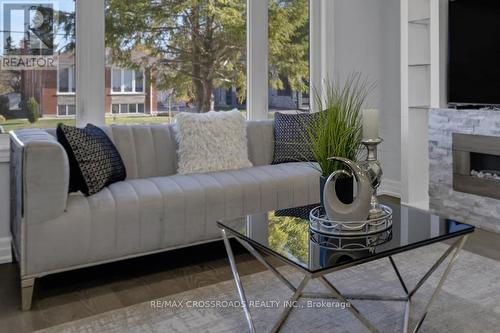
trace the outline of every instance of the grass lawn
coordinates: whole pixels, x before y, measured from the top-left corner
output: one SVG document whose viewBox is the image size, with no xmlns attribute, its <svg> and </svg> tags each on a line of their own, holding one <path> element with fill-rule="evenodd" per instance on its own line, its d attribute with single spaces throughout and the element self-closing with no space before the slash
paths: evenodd
<svg viewBox="0 0 500 333">
<path fill-rule="evenodd" d="M 12 119 L 0 124 L 6 132 L 17 129 L 24 128 L 56 128 L 58 123 L 63 123 L 69 125 L 75 125 L 75 119 L 67 118 L 41 118 L 34 124 L 30 124 L 27 119 Z M 107 125 L 114 124 L 154 124 L 169 123 L 171 119 L 167 116 L 121 116 L 119 117 L 106 117 L 105 121 Z"/>
<path fill-rule="evenodd" d="M 4 131 L 8 133 L 9 131 L 24 128 L 56 128 L 59 123 L 63 123 L 69 125 L 75 125 L 75 118 L 41 118 L 34 124 L 30 124 L 27 119 L 11 119 L 4 122 L 0 122 L 0 126 L 4 127 Z M 170 116 L 125 116 L 106 116 L 105 121 L 106 125 L 117 124 L 121 125 L 128 124 L 166 124 L 170 123 Z M 246 118 L 246 110 L 240 108 L 239 112 Z M 273 115 L 269 114 L 272 120 Z M 218 110 L 221 111 L 228 111 L 226 110 Z"/>
</svg>

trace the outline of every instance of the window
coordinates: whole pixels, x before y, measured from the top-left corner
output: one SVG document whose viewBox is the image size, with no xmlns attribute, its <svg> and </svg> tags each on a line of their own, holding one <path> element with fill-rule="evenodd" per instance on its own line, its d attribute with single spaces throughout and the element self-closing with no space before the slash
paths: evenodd
<svg viewBox="0 0 500 333">
<path fill-rule="evenodd" d="M 63 69 L 59 69 L 58 86 L 58 92 L 69 92 L 69 69 L 67 68 L 61 68 Z"/>
<path fill-rule="evenodd" d="M 57 111 L 58 116 L 65 116 L 67 115 L 67 111 L 66 107 L 68 106 L 64 105 L 58 105 L 58 113 Z"/>
<path fill-rule="evenodd" d="M 68 115 L 74 116 L 75 114 L 76 116 L 76 105 L 72 104 L 67 106 L 67 111 Z"/>
<path fill-rule="evenodd" d="M 114 68 L 111 72 L 112 78 L 106 80 L 113 88 L 106 87 L 111 93 L 111 114 L 124 114 L 125 103 L 129 114 L 148 114 L 147 122 L 168 122 L 168 115 L 178 112 L 188 111 L 193 112 L 199 111 L 239 109 L 244 113 L 246 94 L 246 0 L 215 1 L 209 0 L 185 1 L 161 1 L 149 0 L 141 1 L 141 11 L 137 14 L 137 3 L 133 1 L 113 0 L 106 0 L 105 5 L 106 22 L 105 45 L 108 66 Z M 144 93 L 144 103 L 123 99 L 127 93 Z M 138 67 L 144 71 L 137 71 Z"/>
<path fill-rule="evenodd" d="M 140 113 L 144 113 L 144 104 L 138 104 L 137 107 L 137 112 Z"/>
<path fill-rule="evenodd" d="M 111 72 L 112 72 L 112 89 L 113 93 L 144 93 L 144 82 L 143 77 L 144 75 L 142 71 L 138 71 L 122 69 L 118 68 L 113 68 Z"/>
<path fill-rule="evenodd" d="M 129 70 L 123 70 L 122 74 L 123 76 L 123 91 L 126 92 L 132 92 L 133 90 L 134 72 Z"/>
<path fill-rule="evenodd" d="M 120 69 L 114 69 L 112 70 L 113 92 L 121 92 L 122 90 L 122 70 Z"/>
<path fill-rule="evenodd" d="M 76 86 L 75 63 L 75 0 L 46 0 L 37 2 L 36 9 L 31 1 L 0 1 L 0 12 L 2 16 L 0 31 L 0 56 L 4 59 L 20 59 L 26 55 L 38 59 L 30 66 L 19 66 L 13 65 L 9 67 L 2 66 L 0 73 L 0 113 L 9 119 L 2 125 L 6 131 L 27 127 L 53 128 L 60 122 L 75 124 L 75 100 Z M 27 114 L 33 110 L 41 116 L 35 124 L 30 124 L 27 119 Z M 64 116 L 68 119 L 55 119 L 59 116 Z M 33 20 L 35 14 L 39 20 Z"/>
<path fill-rule="evenodd" d="M 120 103 L 119 108 L 120 106 L 119 113 L 128 113 L 128 104 L 121 104 Z"/>
<path fill-rule="evenodd" d="M 61 104 L 57 106 L 57 115 L 60 116 L 75 116 L 76 112 L 76 108 L 74 104 Z"/>
<path fill-rule="evenodd" d="M 129 104 L 136 105 L 136 114 L 148 114 L 146 122 L 168 122 L 168 116 L 185 111 L 227 110 L 236 107 L 244 112 L 246 108 L 247 87 L 246 72 L 247 63 L 254 58 L 260 61 L 257 53 L 266 40 L 259 35 L 262 24 L 269 24 L 269 73 L 257 76 L 249 87 L 255 88 L 269 79 L 270 109 L 308 110 L 309 62 L 308 0 L 290 0 L 248 1 L 253 13 L 268 9 L 269 21 L 250 15 L 257 23 L 248 22 L 249 35 L 256 34 L 250 44 L 255 52 L 251 54 L 246 51 L 247 23 L 247 0 L 230 0 L 164 1 L 148 0 L 140 1 L 141 12 L 137 11 L 138 3 L 134 1 L 104 0 L 104 13 L 98 11 L 102 1 L 82 1 L 78 4 L 81 10 L 96 11 L 96 19 L 105 18 L 105 35 L 91 35 L 93 22 L 82 19 L 82 41 L 98 49 L 104 40 L 107 67 L 102 79 L 106 90 L 96 98 L 86 89 L 82 101 L 83 119 L 100 111 L 97 107 L 90 110 L 85 107 L 104 96 L 108 114 L 129 114 Z M 75 0 L 45 0 L 39 3 L 53 12 L 53 53 L 59 57 L 57 68 L 42 70 L 2 70 L 0 77 L 0 113 L 10 112 L 23 121 L 13 121 L 4 126 L 7 130 L 28 125 L 23 102 L 32 97 L 37 103 L 41 117 L 36 127 L 54 127 L 58 123 L 52 119 L 61 114 L 72 115 L 67 106 L 59 110 L 59 105 L 75 105 L 77 73 L 91 72 L 97 68 L 94 64 L 79 63 L 86 68 L 75 68 L 76 33 Z M 25 5 L 9 8 L 10 13 L 2 5 L 13 1 L 1 1 L 0 5 L 3 17 L 10 17 L 10 25 L 0 27 L 0 56 L 28 54 L 47 55 L 46 49 L 32 49 L 33 45 L 41 45 L 42 40 L 28 40 L 32 14 Z M 252 101 L 261 100 L 268 89 L 251 96 Z M 121 105 L 126 105 L 126 112 L 121 111 Z M 254 73 L 260 68 L 253 68 Z"/>
<path fill-rule="evenodd" d="M 75 67 L 60 67 L 58 70 L 58 93 L 75 93 L 76 91 L 76 72 Z"/>
<path fill-rule="evenodd" d="M 309 110 L 309 0 L 269 0 L 268 32 L 269 54 L 269 109 L 271 113 L 276 110 L 305 111 Z"/>
<path fill-rule="evenodd" d="M 144 75 L 142 71 L 135 71 L 135 91 L 138 92 L 144 92 L 144 81 L 143 77 Z"/>
<path fill-rule="evenodd" d="M 112 104 L 111 109 L 111 113 L 114 114 L 131 114 L 144 113 L 144 104 L 140 103 L 136 104 Z"/>
</svg>

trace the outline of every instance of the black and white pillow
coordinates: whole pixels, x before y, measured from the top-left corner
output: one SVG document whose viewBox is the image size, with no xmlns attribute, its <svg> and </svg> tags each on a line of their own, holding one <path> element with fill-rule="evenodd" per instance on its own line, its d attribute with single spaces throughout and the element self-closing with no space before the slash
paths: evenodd
<svg viewBox="0 0 500 333">
<path fill-rule="evenodd" d="M 86 195 L 92 195 L 98 192 L 106 186 L 119 181 L 125 180 L 126 176 L 126 170 L 121 157 L 115 146 L 103 130 L 89 123 L 85 128 L 80 128 L 59 124 L 57 128 L 57 139 L 64 147 L 68 155 L 70 167 L 70 184 L 69 191 L 72 192 L 80 191 Z"/>
<path fill-rule="evenodd" d="M 308 143 L 309 139 L 309 130 L 308 128 L 316 118 L 315 114 L 304 113 L 298 114 L 286 114 L 277 112 L 275 113 L 274 128 L 274 136 L 275 142 L 273 164 L 303 161 L 316 161 Z"/>
</svg>

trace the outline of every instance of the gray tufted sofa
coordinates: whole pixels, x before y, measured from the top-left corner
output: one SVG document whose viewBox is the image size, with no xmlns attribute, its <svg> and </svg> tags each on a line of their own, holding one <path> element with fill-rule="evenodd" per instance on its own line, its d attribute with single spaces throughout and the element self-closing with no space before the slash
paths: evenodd
<svg viewBox="0 0 500 333">
<path fill-rule="evenodd" d="M 316 203 L 319 199 L 319 173 L 307 163 L 292 163 L 271 165 L 274 146 L 272 121 L 247 122 L 249 155 L 253 168 L 203 174 L 176 175 L 176 143 L 171 125 L 156 125 L 112 126 L 103 128 L 118 148 L 126 166 L 128 178 L 124 181 L 113 184 L 94 195 L 87 197 L 80 194 L 68 194 L 69 168 L 66 152 L 56 139 L 54 130 L 29 129 L 16 131 L 11 134 L 12 230 L 15 256 L 20 263 L 23 309 L 30 309 L 35 278 L 54 273 L 178 248 L 221 239 L 215 220 L 240 217 L 247 214 Z"/>
</svg>

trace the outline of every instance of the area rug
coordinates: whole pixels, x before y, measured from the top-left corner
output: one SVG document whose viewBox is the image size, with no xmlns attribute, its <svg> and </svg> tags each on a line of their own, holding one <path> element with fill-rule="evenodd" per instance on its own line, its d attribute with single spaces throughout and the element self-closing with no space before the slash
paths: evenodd
<svg viewBox="0 0 500 333">
<path fill-rule="evenodd" d="M 97 315 L 46 329 L 38 332 L 49 333 L 61 332 L 66 333 L 181 332 L 248 332 L 243 311 L 239 306 L 234 281 L 227 281 Z M 500 262 L 468 252 L 463 251 L 419 332 L 500 332 Z M 316 300 L 299 301 L 280 332 L 369 332 L 347 309 L 348 304 Z M 280 313 L 285 302 L 292 293 L 268 271 L 242 277 L 256 326 L 257 332 L 269 332 Z M 403 292 L 388 259 L 384 259 L 328 275 L 328 279 L 344 293 L 364 293 L 402 296 Z M 402 332 L 404 303 L 371 301 L 352 301 L 381 332 Z M 411 288 L 447 247 L 443 244 L 436 244 L 396 256 L 395 260 Z M 412 305 L 411 328 L 416 323 L 440 276 L 444 269 L 444 265 L 434 273 L 414 298 Z M 297 285 L 303 275 L 288 267 L 281 267 L 280 271 Z M 325 291 L 320 283 L 312 280 L 305 291 Z"/>
</svg>

